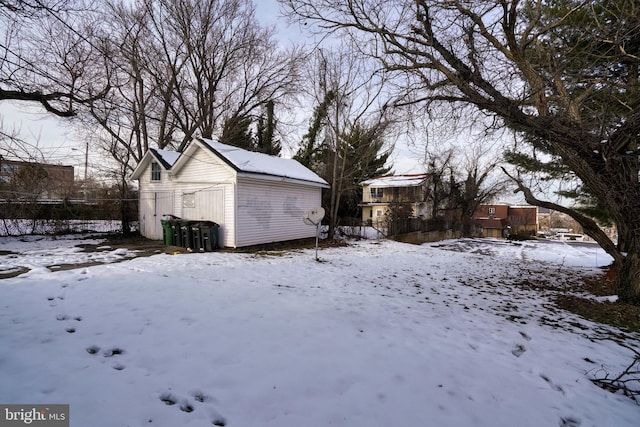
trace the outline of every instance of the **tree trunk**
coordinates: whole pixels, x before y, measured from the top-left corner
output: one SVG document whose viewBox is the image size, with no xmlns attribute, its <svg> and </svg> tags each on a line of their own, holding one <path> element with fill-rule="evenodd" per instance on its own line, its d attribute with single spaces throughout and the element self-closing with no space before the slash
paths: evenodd
<svg viewBox="0 0 640 427">
<path fill-rule="evenodd" d="M 620 300 L 632 304 L 640 305 L 640 239 L 637 235 L 631 247 L 616 274 L 615 290 Z"/>
<path fill-rule="evenodd" d="M 124 236 L 132 235 L 130 226 L 132 219 L 130 213 L 130 208 L 129 197 L 130 193 L 128 185 L 125 178 L 124 176 L 119 186 L 120 194 L 120 216 L 122 232 Z"/>
</svg>

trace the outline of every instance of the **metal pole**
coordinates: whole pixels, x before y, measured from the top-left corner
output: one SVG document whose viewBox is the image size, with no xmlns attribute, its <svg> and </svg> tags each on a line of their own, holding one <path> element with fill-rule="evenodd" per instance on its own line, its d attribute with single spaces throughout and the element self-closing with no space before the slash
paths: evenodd
<svg viewBox="0 0 640 427">
<path fill-rule="evenodd" d="M 86 185 L 87 176 L 88 162 L 88 152 L 89 144 L 90 143 L 86 142 L 85 155 L 85 160 L 84 175 L 84 179 Z"/>
<path fill-rule="evenodd" d="M 316 223 L 316 261 L 319 261 L 318 254 L 318 247 L 319 233 L 319 229 L 320 221 L 317 225 Z"/>
</svg>

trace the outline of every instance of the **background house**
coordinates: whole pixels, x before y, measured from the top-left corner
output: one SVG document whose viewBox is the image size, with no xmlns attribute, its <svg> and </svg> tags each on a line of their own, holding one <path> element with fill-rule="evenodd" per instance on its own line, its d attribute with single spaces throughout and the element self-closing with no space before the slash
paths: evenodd
<svg viewBox="0 0 640 427">
<path fill-rule="evenodd" d="M 360 205 L 362 209 L 362 222 L 372 224 L 381 223 L 385 221 L 385 216 L 390 205 L 395 202 L 408 204 L 412 211 L 412 216 L 419 217 L 426 213 L 426 194 L 425 187 L 427 179 L 427 174 L 414 174 L 410 175 L 393 175 L 374 178 L 360 183 L 363 187 L 363 199 Z"/>
<path fill-rule="evenodd" d="M 538 217 L 538 207 L 534 206 L 510 206 L 508 218 L 512 234 L 518 234 L 523 235 L 536 236 L 539 228 Z"/>
<path fill-rule="evenodd" d="M 538 211 L 536 206 L 512 206 L 505 204 L 488 204 L 486 205 L 480 205 L 473 216 L 473 221 L 481 226 L 483 237 L 505 238 L 510 234 L 515 234 L 536 236 L 538 229 Z"/>
<path fill-rule="evenodd" d="M 249 151 L 205 139 L 194 139 L 182 154 L 164 150 L 149 150 L 131 176 L 139 181 L 139 205 L 140 231 L 143 236 L 153 239 L 162 239 L 161 219 L 163 215 L 174 215 L 184 219 L 214 221 L 220 225 L 218 240 L 221 246 L 238 247 L 311 237 L 315 236 L 315 228 L 304 224 L 302 218 L 305 212 L 321 205 L 321 189 L 329 187 L 326 181 L 296 161 Z"/>
<path fill-rule="evenodd" d="M 44 203 L 60 202 L 73 196 L 74 192 L 74 167 L 36 162 L 29 162 L 9 160 L 0 157 L 0 191 L 4 200 L 17 200 Z"/>
</svg>

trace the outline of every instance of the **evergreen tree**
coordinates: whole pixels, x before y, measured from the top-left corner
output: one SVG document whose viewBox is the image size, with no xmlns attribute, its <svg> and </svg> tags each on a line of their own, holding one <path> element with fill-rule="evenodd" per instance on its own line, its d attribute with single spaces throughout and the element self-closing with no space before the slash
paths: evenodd
<svg viewBox="0 0 640 427">
<path fill-rule="evenodd" d="M 345 184 L 345 189 L 341 205 L 338 211 L 340 217 L 345 217 L 354 218 L 359 217 L 359 210 L 358 206 L 362 198 L 362 187 L 360 183 L 374 177 L 390 174 L 392 168 L 386 165 L 392 151 L 384 149 L 385 142 L 381 135 L 377 134 L 375 129 L 367 129 L 362 125 L 357 122 L 346 139 L 350 173 L 348 176 L 349 182 Z"/>
<path fill-rule="evenodd" d="M 281 154 L 281 143 L 277 138 L 275 134 L 276 126 L 277 123 L 274 114 L 274 104 L 271 100 L 266 103 L 266 118 L 264 114 L 258 118 L 256 138 L 256 150 L 263 153 L 271 155 L 278 156 Z"/>
<path fill-rule="evenodd" d="M 335 92 L 329 91 L 319 105 L 315 107 L 313 113 L 309 128 L 307 133 L 303 135 L 301 144 L 294 158 L 302 164 L 318 172 L 317 164 L 314 166 L 319 160 L 321 150 L 320 143 L 318 140 L 326 123 L 328 110 L 335 98 Z"/>
<path fill-rule="evenodd" d="M 252 123 L 251 117 L 244 115 L 237 115 L 237 114 L 230 117 L 224 122 L 222 134 L 220 141 L 221 143 L 234 146 L 248 150 L 253 151 L 255 150 L 255 144 L 253 134 L 250 127 Z"/>
<path fill-rule="evenodd" d="M 345 135 L 338 135 L 342 143 L 340 152 L 336 152 L 335 147 L 325 143 L 324 138 L 324 128 L 327 124 L 328 111 L 335 99 L 335 93 L 329 90 L 323 100 L 314 110 L 308 131 L 303 137 L 301 145 L 294 158 L 311 169 L 326 180 L 332 185 L 337 185 L 340 190 L 339 204 L 337 208 L 338 218 L 354 218 L 359 217 L 359 203 L 362 199 L 362 191 L 361 182 L 373 177 L 388 174 L 392 168 L 385 166 L 391 153 L 391 149 L 386 149 L 383 134 L 386 129 L 386 123 L 381 123 L 368 127 L 360 123 L 354 123 Z M 344 167 L 339 180 L 334 179 L 332 167 L 336 162 L 340 162 Z M 331 206 L 331 197 L 328 192 L 323 195 L 323 206 Z"/>
</svg>

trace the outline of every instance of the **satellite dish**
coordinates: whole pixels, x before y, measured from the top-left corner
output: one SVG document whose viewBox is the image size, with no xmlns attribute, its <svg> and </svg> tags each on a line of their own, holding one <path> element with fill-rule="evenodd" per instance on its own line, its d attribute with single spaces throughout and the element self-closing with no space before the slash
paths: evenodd
<svg viewBox="0 0 640 427">
<path fill-rule="evenodd" d="M 303 222 L 308 225 L 318 226 L 323 218 L 324 218 L 325 212 L 324 208 L 318 207 L 306 212 L 303 217 Z"/>
<path fill-rule="evenodd" d="M 308 225 L 312 225 L 316 227 L 316 261 L 319 261 L 318 254 L 318 244 L 320 228 L 320 224 L 325 215 L 325 211 L 322 207 L 318 207 L 306 212 L 303 216 L 303 222 Z"/>
</svg>

